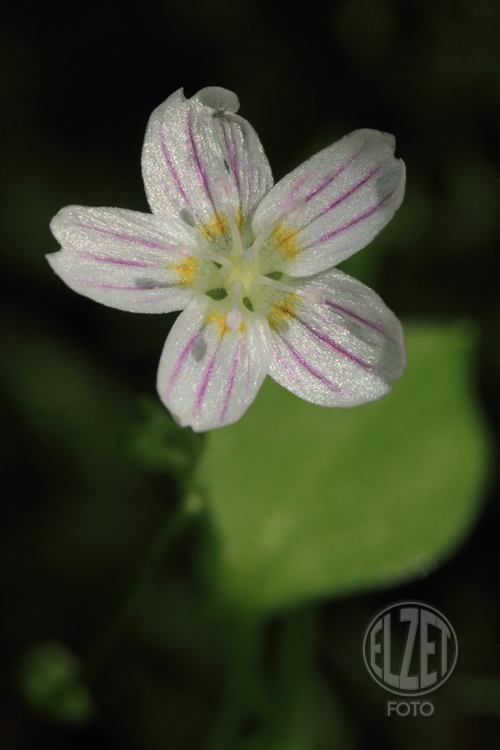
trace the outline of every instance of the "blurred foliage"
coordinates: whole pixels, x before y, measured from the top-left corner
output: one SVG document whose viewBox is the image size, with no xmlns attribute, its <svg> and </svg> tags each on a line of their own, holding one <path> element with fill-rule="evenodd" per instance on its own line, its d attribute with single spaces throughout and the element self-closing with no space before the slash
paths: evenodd
<svg viewBox="0 0 500 750">
<path fill-rule="evenodd" d="M 128 750 L 255 749 L 277 750 L 498 748 L 500 742 L 499 679 L 500 586 L 498 476 L 487 470 L 483 411 L 498 436 L 500 367 L 498 272 L 500 161 L 500 4 L 495 0 L 337 0 L 294 7 L 253 0 L 146 1 L 127 5 L 17 2 L 6 1 L 0 24 L 0 243 L 2 256 L 0 345 L 2 493 L 0 533 L 1 594 L 0 747 L 4 750 L 104 747 Z M 153 383 L 161 349 L 175 316 L 135 316 L 101 307 L 72 293 L 50 271 L 43 255 L 58 248 L 47 228 L 52 216 L 65 204 L 108 205 L 147 211 L 140 175 L 140 150 L 147 120 L 153 108 L 183 84 L 187 95 L 214 83 L 237 91 L 245 115 L 260 134 L 277 179 L 310 155 L 356 127 L 373 127 L 395 134 L 408 168 L 408 194 L 398 215 L 371 246 L 344 263 L 342 268 L 374 287 L 398 316 L 407 316 L 409 369 L 390 398 L 349 412 L 315 409 L 268 382 L 242 422 L 205 437 L 180 429 L 158 403 Z M 360 658 L 360 636 L 373 611 L 389 602 L 406 598 L 427 600 L 444 611 L 459 634 L 460 655 L 456 672 L 432 697 L 436 712 L 430 718 L 385 719 L 385 694 L 369 677 Z M 156 572 L 145 582 L 139 570 Z"/>
<path fill-rule="evenodd" d="M 27 701 L 39 710 L 58 720 L 72 724 L 86 723 L 92 716 L 93 709 L 90 695 L 86 686 L 80 681 L 81 667 L 76 658 L 63 645 L 55 643 L 48 643 L 32 649 L 24 657 L 20 672 L 20 688 Z"/>
<path fill-rule="evenodd" d="M 145 419 L 133 427 L 127 441 L 126 450 L 130 457 L 143 468 L 153 472 L 169 472 L 180 480 L 191 476 L 204 443 L 205 435 L 188 430 L 180 430 L 169 413 L 162 406 L 159 402 L 148 397 L 144 397 L 139 403 Z"/>
<path fill-rule="evenodd" d="M 465 326 L 410 325 L 405 328 L 408 363 L 405 375 L 390 398 L 356 409 L 326 410 L 296 398 L 269 379 L 244 419 L 226 429 L 210 432 L 200 468 L 201 481 L 207 488 L 217 544 L 215 583 L 230 600 L 243 607 L 267 612 L 301 604 L 319 596 L 331 596 L 396 583 L 430 571 L 460 542 L 476 516 L 489 460 L 483 425 L 471 396 L 467 375 L 471 350 L 471 335 Z"/>
</svg>

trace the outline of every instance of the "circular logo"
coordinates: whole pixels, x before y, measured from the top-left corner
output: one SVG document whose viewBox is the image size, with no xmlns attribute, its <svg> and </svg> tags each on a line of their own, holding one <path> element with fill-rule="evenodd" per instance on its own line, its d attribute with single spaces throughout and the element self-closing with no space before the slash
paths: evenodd
<svg viewBox="0 0 500 750">
<path fill-rule="evenodd" d="M 438 688 L 448 679 L 456 665 L 458 653 L 458 644 L 455 632 L 447 618 L 433 606 L 417 601 L 406 601 L 391 604 L 376 614 L 369 623 L 364 633 L 362 645 L 364 662 L 369 673 L 380 686 L 393 693 L 403 696 L 421 696 Z"/>
</svg>

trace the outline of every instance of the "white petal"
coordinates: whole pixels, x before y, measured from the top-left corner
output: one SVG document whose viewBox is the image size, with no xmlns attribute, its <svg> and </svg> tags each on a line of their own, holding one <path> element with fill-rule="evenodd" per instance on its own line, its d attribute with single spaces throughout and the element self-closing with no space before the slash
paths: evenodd
<svg viewBox="0 0 500 750">
<path fill-rule="evenodd" d="M 286 262 L 285 271 L 294 276 L 302 276 L 320 272 L 335 265 L 367 245 L 391 219 L 403 200 L 405 180 L 405 164 L 394 157 L 395 141 L 393 136 L 373 130 L 358 130 L 315 155 L 284 178 L 269 192 L 257 209 L 252 225 L 254 233 L 258 234 L 285 212 L 294 201 L 303 201 L 305 205 L 299 216 L 282 223 L 271 237 L 270 242 L 274 241 L 277 254 Z"/>
<path fill-rule="evenodd" d="M 401 376 L 405 366 L 405 354 L 401 324 L 377 294 L 360 282 L 335 269 L 300 281 L 299 288 L 311 287 L 323 290 L 326 300 L 324 304 L 305 301 L 294 295 L 289 295 L 282 304 L 275 307 L 270 318 L 271 328 L 275 342 L 275 350 L 269 373 L 276 381 L 307 401 L 327 406 L 350 407 L 378 399 L 390 392 L 390 384 Z"/>
<path fill-rule="evenodd" d="M 273 183 L 271 171 L 257 134 L 247 121 L 234 113 L 239 106 L 236 94 L 217 87 L 202 89 L 194 98 L 186 100 L 181 89 L 172 95 L 151 114 L 145 138 L 142 161 L 143 175 L 149 202 L 154 213 L 184 218 L 187 222 L 194 220 L 206 226 L 213 222 L 216 212 L 222 213 L 230 207 L 233 212 L 242 211 L 246 216 L 251 213 Z M 231 188 L 228 206 L 218 190 L 215 181 L 222 178 L 228 179 Z"/>
<path fill-rule="evenodd" d="M 51 230 L 62 246 L 62 251 L 46 256 L 53 270 L 74 290 L 103 304 L 123 310 L 150 313 L 161 313 L 182 309 L 192 297 L 195 278 L 200 272 L 200 266 L 207 262 L 175 256 L 171 249 L 178 244 L 196 244 L 195 231 L 180 221 L 160 220 L 155 216 L 123 209 L 70 206 L 61 210 L 51 221 Z"/>
<path fill-rule="evenodd" d="M 207 87 L 199 91 L 191 98 L 198 100 L 203 104 L 211 108 L 220 114 L 230 113 L 235 114 L 239 108 L 239 99 L 235 93 L 220 87 Z"/>
<path fill-rule="evenodd" d="M 271 335 L 265 318 L 248 313 L 238 331 L 232 333 L 225 325 L 225 315 L 221 312 L 221 306 L 205 296 L 199 296 L 192 301 L 176 321 L 167 339 L 160 363 L 158 375 L 158 390 L 162 401 L 182 426 L 190 426 L 196 431 L 204 431 L 233 423 L 240 418 L 254 399 L 268 371 L 272 345 Z"/>
</svg>

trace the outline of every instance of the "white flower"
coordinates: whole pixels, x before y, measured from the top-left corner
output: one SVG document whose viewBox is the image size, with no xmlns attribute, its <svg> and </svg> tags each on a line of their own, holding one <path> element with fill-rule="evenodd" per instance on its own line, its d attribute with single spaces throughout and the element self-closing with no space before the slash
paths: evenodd
<svg viewBox="0 0 500 750">
<path fill-rule="evenodd" d="M 142 156 L 143 175 L 152 215 L 116 208 L 65 207 L 54 217 L 50 227 L 63 249 L 47 257 L 53 269 L 73 290 L 112 307 L 135 312 L 162 313 L 184 309 L 169 333 L 159 364 L 158 391 L 164 404 L 181 424 L 202 431 L 234 423 L 253 401 L 267 374 L 301 398 L 325 406 L 350 407 L 381 398 L 404 371 L 405 359 L 401 324 L 373 290 L 333 267 L 368 244 L 390 220 L 404 197 L 405 164 L 394 157 L 394 137 L 374 130 L 358 130 L 318 153 L 275 185 L 266 156 L 253 127 L 237 114 L 239 103 L 235 93 L 211 86 L 187 100 L 180 89 L 151 114 Z"/>
</svg>

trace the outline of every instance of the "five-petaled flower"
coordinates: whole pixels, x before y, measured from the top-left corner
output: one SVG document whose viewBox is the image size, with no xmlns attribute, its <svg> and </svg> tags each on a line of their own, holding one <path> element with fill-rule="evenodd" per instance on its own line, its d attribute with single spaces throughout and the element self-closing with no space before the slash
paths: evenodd
<svg viewBox="0 0 500 750">
<path fill-rule="evenodd" d="M 235 93 L 211 86 L 187 100 L 179 89 L 152 113 L 146 134 L 141 165 L 152 215 L 118 208 L 65 207 L 54 218 L 50 227 L 63 249 L 47 257 L 53 269 L 73 290 L 109 306 L 134 312 L 159 313 L 182 310 L 168 336 L 159 364 L 158 389 L 161 399 L 179 422 L 201 432 L 237 421 L 253 401 L 266 375 L 307 401 L 325 406 L 351 407 L 381 398 L 404 371 L 405 359 L 401 324 L 373 290 L 333 267 L 369 243 L 389 221 L 401 203 L 404 194 L 405 164 L 394 157 L 394 137 L 369 129 L 356 131 L 315 155 L 273 186 L 272 174 L 258 136 L 247 121 L 236 114 L 239 104 Z"/>
</svg>

